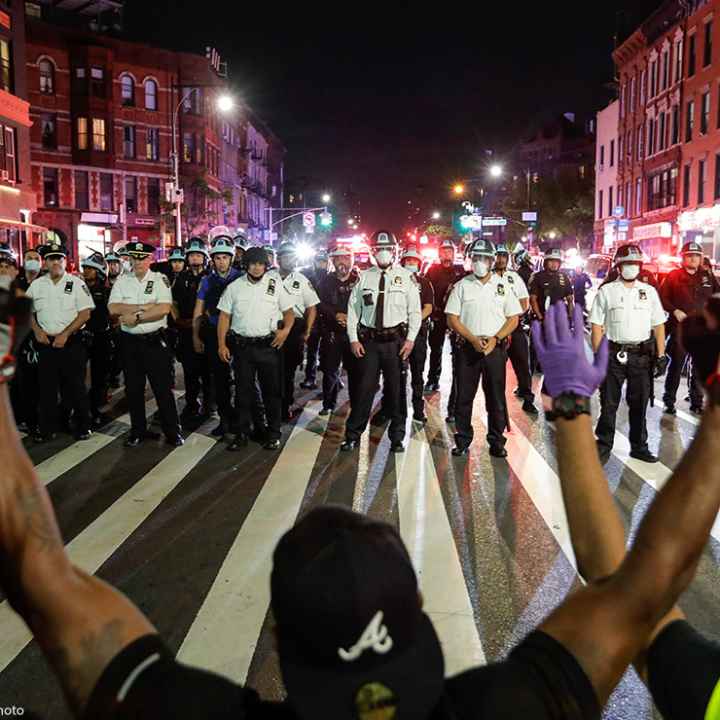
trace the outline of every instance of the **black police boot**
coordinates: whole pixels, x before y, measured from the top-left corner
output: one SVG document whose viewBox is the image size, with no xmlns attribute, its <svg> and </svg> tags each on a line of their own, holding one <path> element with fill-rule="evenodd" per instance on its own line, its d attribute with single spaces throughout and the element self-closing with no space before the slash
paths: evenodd
<svg viewBox="0 0 720 720">
<path fill-rule="evenodd" d="M 327 416 L 333 413 L 335 408 L 323 407 L 319 413 L 320 416 Z"/>
<path fill-rule="evenodd" d="M 427 423 L 427 418 L 425 414 L 424 415 L 424 411 L 420 410 L 421 411 L 415 411 L 413 415 L 413 421 L 419 423 L 423 424 Z"/>
<path fill-rule="evenodd" d="M 83 429 L 78 431 L 75 435 L 76 441 L 85 441 L 89 439 L 92 435 L 91 430 L 87 429 Z"/>
<path fill-rule="evenodd" d="M 459 457 L 461 456 L 465 456 L 469 454 L 469 445 L 459 444 L 452 448 L 451 452 L 453 456 Z"/>
<path fill-rule="evenodd" d="M 634 458 L 647 463 L 658 463 L 658 458 L 650 452 L 648 448 L 643 448 L 636 450 L 631 450 L 630 457 Z"/>
<path fill-rule="evenodd" d="M 598 441 L 597 448 L 600 462 L 603 466 L 607 464 L 610 458 L 611 452 L 611 448 L 605 447 L 607 446 L 601 445 Z"/>
<path fill-rule="evenodd" d="M 185 442 L 183 438 L 179 433 L 174 435 L 167 435 L 165 439 L 165 444 L 169 445 L 173 447 L 181 447 Z"/>
<path fill-rule="evenodd" d="M 91 422 L 94 429 L 98 429 L 108 424 L 111 420 L 110 416 L 102 412 L 98 412 L 93 415 Z"/>
<path fill-rule="evenodd" d="M 539 415 L 538 410 L 531 399 L 525 399 L 522 407 L 523 411 L 531 415 Z"/>
<path fill-rule="evenodd" d="M 269 440 L 263 445 L 263 449 L 270 451 L 275 451 L 279 449 L 281 444 L 279 439 L 272 439 L 274 440 Z"/>
<path fill-rule="evenodd" d="M 220 438 L 224 437 L 227 432 L 225 424 L 221 421 L 211 432 L 211 436 Z"/>
<path fill-rule="evenodd" d="M 394 453 L 404 453 L 405 449 L 403 441 L 398 439 L 391 442 L 391 446 L 390 450 Z"/>
<path fill-rule="evenodd" d="M 306 380 L 300 383 L 300 388 L 308 390 L 313 390 L 318 389 L 318 383 L 314 380 Z"/>
<path fill-rule="evenodd" d="M 235 437 L 232 442 L 227 449 L 230 451 L 238 451 L 248 446 L 249 440 L 248 435 L 244 433 L 238 433 Z"/>
<path fill-rule="evenodd" d="M 455 417 L 454 412 L 449 409 L 448 410 L 448 414 L 445 419 L 446 424 L 454 424 L 455 422 Z"/>
<path fill-rule="evenodd" d="M 702 415 L 703 411 L 703 407 L 700 403 L 700 405 L 691 405 L 690 408 L 690 413 L 697 415 Z"/>
<path fill-rule="evenodd" d="M 676 408 L 674 404 L 675 403 L 670 403 L 666 401 L 665 406 L 664 413 L 670 415 L 676 415 Z"/>
<path fill-rule="evenodd" d="M 490 445 L 489 450 L 489 454 L 494 457 L 499 458 L 503 458 L 507 457 L 508 453 L 504 446 L 500 445 Z"/>
<path fill-rule="evenodd" d="M 359 445 L 359 440 L 347 439 L 341 444 L 340 449 L 343 452 L 349 452 L 357 449 Z"/>
<path fill-rule="evenodd" d="M 33 442 L 37 444 L 42 444 L 50 441 L 56 438 L 56 434 L 54 433 L 44 434 L 37 430 L 33 433 L 32 438 Z"/>
<path fill-rule="evenodd" d="M 371 421 L 371 425 L 376 426 L 380 426 L 386 424 L 388 421 L 388 417 L 380 410 L 372 417 Z"/>
</svg>

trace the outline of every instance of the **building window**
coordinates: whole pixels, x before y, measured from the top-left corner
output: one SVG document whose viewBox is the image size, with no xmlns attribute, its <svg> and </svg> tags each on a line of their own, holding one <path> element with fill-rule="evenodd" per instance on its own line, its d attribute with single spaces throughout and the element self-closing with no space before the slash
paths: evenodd
<svg viewBox="0 0 720 720">
<path fill-rule="evenodd" d="M 43 167 L 43 202 L 46 207 L 58 207 L 58 168 Z"/>
<path fill-rule="evenodd" d="M 654 119 L 650 119 L 648 122 L 647 145 L 647 156 L 649 157 L 654 154 L 655 148 L 655 124 L 656 124 Z"/>
<path fill-rule="evenodd" d="M 704 47 L 703 58 L 703 67 L 709 67 L 712 63 L 712 36 L 713 22 L 711 21 L 705 23 Z"/>
<path fill-rule="evenodd" d="M 625 112 L 626 85 L 624 83 L 621 87 L 620 94 L 619 117 L 623 119 Z"/>
<path fill-rule="evenodd" d="M 635 195 L 635 215 L 637 216 L 641 215 L 642 211 L 642 178 L 637 178 L 636 182 Z"/>
<path fill-rule="evenodd" d="M 125 191 L 126 211 L 129 213 L 137 213 L 137 177 L 125 177 Z"/>
<path fill-rule="evenodd" d="M 665 90 L 669 86 L 670 70 L 670 64 L 669 49 L 665 49 L 667 50 L 663 50 L 661 58 L 661 90 Z"/>
<path fill-rule="evenodd" d="M 128 159 L 134 159 L 136 151 L 136 128 L 133 126 L 125 126 L 123 130 L 123 139 L 124 157 Z"/>
<path fill-rule="evenodd" d="M 43 114 L 41 117 L 41 137 L 43 149 L 57 149 L 57 116 L 53 114 Z"/>
<path fill-rule="evenodd" d="M 128 75 L 123 75 L 121 78 L 121 101 L 123 106 L 135 106 L 135 84 L 133 78 Z"/>
<path fill-rule="evenodd" d="M 598 219 L 604 218 L 604 206 L 603 202 L 604 198 L 604 194 L 602 188 L 598 192 L 598 206 L 597 215 Z"/>
<path fill-rule="evenodd" d="M 18 175 L 17 169 L 16 148 L 16 137 L 14 129 L 0 124 L 0 170 L 7 172 L 8 176 L 6 179 L 11 182 L 16 182 Z"/>
<path fill-rule="evenodd" d="M 682 79 L 683 51 L 683 42 L 681 41 L 675 45 L 675 65 L 674 82 L 677 83 Z"/>
<path fill-rule="evenodd" d="M 688 61 L 687 65 L 688 69 L 687 76 L 689 78 L 694 76 L 696 68 L 696 34 L 692 34 L 689 38 L 688 49 Z"/>
<path fill-rule="evenodd" d="M 671 136 L 672 138 L 671 145 L 675 145 L 679 143 L 680 137 L 680 126 L 679 105 L 675 105 L 672 109 L 672 121 Z"/>
<path fill-rule="evenodd" d="M 707 134 L 709 126 L 710 110 L 710 100 L 711 102 L 710 92 L 707 92 L 702 95 L 701 116 L 700 133 L 703 135 Z"/>
<path fill-rule="evenodd" d="M 2 89 L 9 93 L 13 93 L 13 83 L 12 60 L 9 42 L 1 38 L 0 39 L 0 89 Z"/>
<path fill-rule="evenodd" d="M 610 186 L 608 190 L 608 206 L 607 204 L 608 209 L 607 216 L 612 218 L 613 212 L 613 186 Z"/>
<path fill-rule="evenodd" d="M 83 210 L 87 211 L 89 208 L 89 176 L 87 171 L 74 171 L 75 197 L 75 208 L 79 210 Z"/>
<path fill-rule="evenodd" d="M 644 147 L 644 124 L 637 127 L 637 140 L 636 144 L 637 152 L 637 160 L 640 161 L 643 159 Z"/>
<path fill-rule="evenodd" d="M 609 163 L 610 167 L 614 167 L 615 151 L 615 141 L 613 138 L 610 142 L 610 152 Z"/>
<path fill-rule="evenodd" d="M 666 127 L 666 114 L 664 113 L 660 113 L 658 125 L 658 150 L 661 151 L 665 149 Z"/>
<path fill-rule="evenodd" d="M 106 151 L 105 119 L 93 118 L 92 125 L 93 123 L 93 150 L 100 151 Z"/>
<path fill-rule="evenodd" d="M 691 168 L 690 164 L 686 164 L 683 169 L 683 206 L 686 207 L 689 205 L 690 188 L 691 176 Z"/>
<path fill-rule="evenodd" d="M 113 175 L 109 173 L 100 173 L 100 209 L 107 212 L 112 212 L 114 209 L 114 188 Z"/>
<path fill-rule="evenodd" d="M 195 149 L 194 134 L 190 133 L 183 133 L 183 159 L 185 163 L 190 163 L 194 162 L 195 154 Z"/>
<path fill-rule="evenodd" d="M 47 59 L 43 59 L 38 64 L 39 72 L 40 92 L 43 94 L 54 94 L 55 90 L 55 69 L 53 63 Z"/>
<path fill-rule="evenodd" d="M 632 187 L 630 181 L 627 181 L 625 185 L 625 195 L 624 199 L 626 216 L 630 217 L 631 211 L 631 191 Z"/>
<path fill-rule="evenodd" d="M 148 128 L 146 135 L 146 156 L 148 160 L 158 161 L 160 157 L 160 146 L 159 129 L 155 128 Z"/>
<path fill-rule="evenodd" d="M 705 160 L 699 160 L 698 167 L 698 182 L 697 205 L 703 204 L 705 200 L 705 191 L 704 193 L 705 185 L 705 174 L 706 164 Z"/>
<path fill-rule="evenodd" d="M 80 150 L 88 150 L 88 119 L 84 117 L 78 117 L 76 121 L 77 129 L 77 148 Z"/>
<path fill-rule="evenodd" d="M 147 200 L 148 214 L 156 216 L 160 214 L 160 178 L 148 178 L 147 185 Z"/>
<path fill-rule="evenodd" d="M 657 95 L 658 87 L 658 65 L 657 60 L 653 60 L 650 65 L 650 88 L 649 97 L 652 98 Z"/>
<path fill-rule="evenodd" d="M 158 110 L 157 99 L 157 91 L 158 87 L 156 82 L 153 80 L 146 80 L 144 84 L 145 94 L 145 109 L 153 111 Z"/>
<path fill-rule="evenodd" d="M 603 167 L 605 162 L 605 146 L 601 144 L 600 149 L 600 158 L 599 163 L 601 167 Z"/>
<path fill-rule="evenodd" d="M 104 98 L 106 94 L 105 89 L 105 85 L 104 68 L 92 67 L 90 73 L 90 78 L 91 94 L 95 97 Z"/>
<path fill-rule="evenodd" d="M 715 167 L 714 190 L 714 197 L 715 201 L 720 200 L 720 153 L 717 153 L 715 159 Z"/>
<path fill-rule="evenodd" d="M 641 108 L 644 107 L 646 99 L 647 72 L 644 68 L 641 73 L 640 80 L 640 89 L 639 93 L 640 97 L 640 104 Z"/>
<path fill-rule="evenodd" d="M 677 183 L 678 173 L 677 168 L 672 168 L 656 174 L 648 178 L 648 210 L 655 210 L 674 205 L 676 204 Z"/>
<path fill-rule="evenodd" d="M 637 97 L 636 94 L 636 77 L 634 74 L 630 81 L 629 107 L 631 112 L 635 110 Z"/>
<path fill-rule="evenodd" d="M 633 151 L 632 145 L 633 141 L 633 134 L 631 130 L 628 130 L 626 137 L 626 154 L 629 159 L 632 159 Z"/>
<path fill-rule="evenodd" d="M 691 142 L 693 137 L 694 121 L 694 110 L 695 106 L 694 101 L 690 100 L 687 104 L 686 111 L 686 127 L 685 142 Z"/>
</svg>

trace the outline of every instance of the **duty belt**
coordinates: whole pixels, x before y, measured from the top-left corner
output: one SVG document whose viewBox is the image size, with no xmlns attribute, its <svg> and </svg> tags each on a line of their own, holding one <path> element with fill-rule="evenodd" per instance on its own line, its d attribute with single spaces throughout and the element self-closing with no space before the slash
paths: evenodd
<svg viewBox="0 0 720 720">
<path fill-rule="evenodd" d="M 229 332 L 239 347 L 253 346 L 258 345 L 270 345 L 274 339 L 275 335 L 271 334 L 260 337 L 251 337 L 243 336 L 233 331 Z"/>
<path fill-rule="evenodd" d="M 123 332 L 123 336 L 130 339 L 143 341 L 145 342 L 150 341 L 154 341 L 164 339 L 164 334 L 163 330 L 159 330 L 149 333 L 133 333 Z"/>
<path fill-rule="evenodd" d="M 380 330 L 361 325 L 358 327 L 358 336 L 366 339 L 373 340 L 377 342 L 389 342 L 406 337 L 407 333 L 407 324 L 400 324 L 389 328 L 384 328 Z"/>
<path fill-rule="evenodd" d="M 652 354 L 653 345 L 653 341 L 651 338 L 639 343 L 619 343 L 612 341 L 609 342 L 610 349 L 615 352 L 624 352 L 630 354 Z"/>
</svg>

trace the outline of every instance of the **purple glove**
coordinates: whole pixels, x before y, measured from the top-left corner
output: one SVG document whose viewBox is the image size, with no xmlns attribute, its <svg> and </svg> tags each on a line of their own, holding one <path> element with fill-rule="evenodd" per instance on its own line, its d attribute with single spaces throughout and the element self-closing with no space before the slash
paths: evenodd
<svg viewBox="0 0 720 720">
<path fill-rule="evenodd" d="M 576 304 L 574 312 L 574 333 L 570 328 L 565 304 L 558 303 L 548 308 L 542 327 L 538 320 L 534 322 L 531 330 L 534 346 L 545 376 L 545 384 L 550 395 L 554 398 L 565 392 L 572 392 L 583 397 L 590 397 L 603 381 L 606 373 L 608 361 L 608 340 L 604 338 L 595 356 L 594 363 L 590 363 L 586 357 L 582 308 Z"/>
</svg>

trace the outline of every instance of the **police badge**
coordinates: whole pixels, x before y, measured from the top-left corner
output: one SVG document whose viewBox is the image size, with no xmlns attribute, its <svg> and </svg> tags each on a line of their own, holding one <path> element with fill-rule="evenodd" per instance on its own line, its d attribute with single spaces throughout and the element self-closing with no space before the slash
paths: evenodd
<svg viewBox="0 0 720 720">
<path fill-rule="evenodd" d="M 497 287 L 497 295 L 502 296 L 506 295 L 505 294 L 505 289 L 503 285 L 501 284 L 500 283 Z"/>
</svg>

